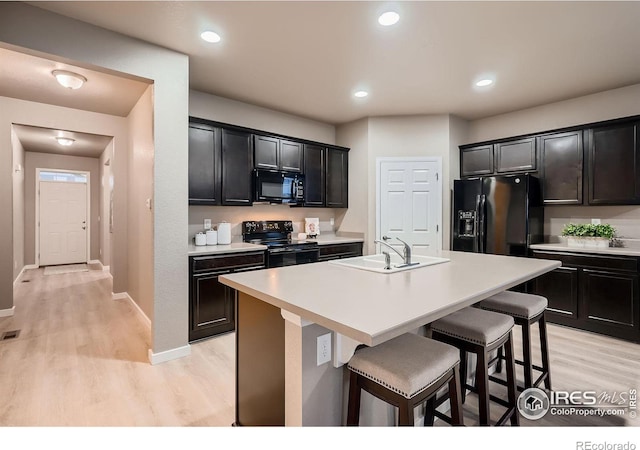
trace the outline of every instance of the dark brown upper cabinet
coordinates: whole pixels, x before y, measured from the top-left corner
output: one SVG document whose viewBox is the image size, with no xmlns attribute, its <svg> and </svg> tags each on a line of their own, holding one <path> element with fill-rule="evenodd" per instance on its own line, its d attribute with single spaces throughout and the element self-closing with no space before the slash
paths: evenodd
<svg viewBox="0 0 640 450">
<path fill-rule="evenodd" d="M 291 172 L 302 172 L 303 162 L 303 148 L 301 143 L 282 139 L 270 136 L 254 135 L 254 160 L 255 168 L 271 170 L 281 170 Z"/>
<path fill-rule="evenodd" d="M 326 147 L 307 143 L 304 147 L 304 172 L 305 176 L 304 197 L 304 206 L 321 207 L 325 207 L 325 195 L 326 151 Z"/>
<path fill-rule="evenodd" d="M 460 158 L 461 156 L 461 177 L 488 175 L 493 174 L 494 170 L 493 146 L 492 144 L 466 148 L 461 149 Z"/>
<path fill-rule="evenodd" d="M 536 170 L 536 151 L 535 138 L 530 138 L 522 139 L 506 142 L 502 142 L 494 144 L 494 153 L 496 173 L 523 172 Z"/>
<path fill-rule="evenodd" d="M 188 135 L 189 139 L 189 204 L 198 205 L 220 205 L 221 181 L 221 128 L 195 123 L 190 123 Z"/>
<path fill-rule="evenodd" d="M 221 204 L 232 206 L 251 206 L 252 202 L 252 178 L 253 164 L 251 138 L 252 134 L 245 132 L 233 130 L 223 129 L 221 142 L 222 164 L 222 172 L 221 189 L 222 193 Z"/>
<path fill-rule="evenodd" d="M 537 137 L 537 146 L 540 156 L 540 166 L 543 201 L 545 205 L 583 204 L 583 130 L 569 132 L 550 134 Z"/>
<path fill-rule="evenodd" d="M 327 163 L 326 173 L 326 207 L 335 208 L 348 208 L 348 152 L 340 149 L 330 148 L 327 150 L 326 165 Z"/>
<path fill-rule="evenodd" d="M 607 126 L 591 128 L 587 130 L 588 142 L 588 204 L 640 204 L 640 155 L 638 121 L 634 121 Z"/>
</svg>

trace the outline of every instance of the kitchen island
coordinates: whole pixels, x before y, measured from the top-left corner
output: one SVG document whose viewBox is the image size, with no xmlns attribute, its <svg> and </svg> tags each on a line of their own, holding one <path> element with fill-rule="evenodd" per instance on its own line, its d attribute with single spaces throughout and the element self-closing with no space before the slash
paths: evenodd
<svg viewBox="0 0 640 450">
<path fill-rule="evenodd" d="M 413 331 L 448 314 L 559 267 L 560 262 L 493 255 L 443 251 L 440 257 L 449 258 L 450 262 L 389 274 L 384 274 L 335 265 L 330 262 L 293 266 L 220 276 L 220 282 L 238 290 L 236 325 L 236 424 L 241 425 L 290 425 L 297 426 L 342 425 L 345 407 L 346 364 L 358 345 L 374 346 L 407 332 Z M 317 364 L 317 337 L 331 333 L 332 357 L 330 363 Z"/>
</svg>

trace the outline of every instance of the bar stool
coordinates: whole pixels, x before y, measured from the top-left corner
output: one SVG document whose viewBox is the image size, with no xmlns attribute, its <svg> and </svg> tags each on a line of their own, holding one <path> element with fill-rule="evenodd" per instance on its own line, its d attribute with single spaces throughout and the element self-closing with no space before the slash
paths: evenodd
<svg viewBox="0 0 640 450">
<path fill-rule="evenodd" d="M 514 318 L 515 325 L 521 326 L 523 341 L 523 361 L 515 359 L 515 363 L 524 367 L 524 386 L 518 386 L 519 391 L 533 387 L 538 387 L 543 380 L 546 389 L 551 391 L 551 382 L 549 366 L 549 358 L 546 325 L 544 314 L 548 304 L 547 298 L 541 296 L 510 291 L 504 291 L 478 303 L 479 307 L 486 310 L 509 315 Z M 531 338 L 531 326 L 538 321 L 540 338 L 542 367 L 532 364 Z M 501 363 L 504 358 L 502 348 L 498 348 L 496 372 L 501 372 Z M 542 374 L 533 382 L 533 369 Z M 501 384 L 502 380 L 497 378 L 493 380 Z"/>
<path fill-rule="evenodd" d="M 450 346 L 416 334 L 407 333 L 376 346 L 358 349 L 347 365 L 350 373 L 347 426 L 359 426 L 361 389 L 388 403 L 399 408 L 398 424 L 402 426 L 414 426 L 414 408 L 433 396 L 447 384 L 451 401 L 451 424 L 462 425 L 463 421 L 460 389 L 459 358 L 458 350 Z"/>
<path fill-rule="evenodd" d="M 504 425 L 509 418 L 512 425 L 519 425 L 519 418 L 516 408 L 516 392 L 515 369 L 513 354 L 512 329 L 515 321 L 510 316 L 483 310 L 478 308 L 468 307 L 453 313 L 443 318 L 431 323 L 432 338 L 456 347 L 460 350 L 462 389 L 462 401 L 465 401 L 466 389 L 477 392 L 479 401 L 479 419 L 480 425 L 490 425 L 490 400 L 508 408 L 495 425 Z M 489 352 L 503 346 L 506 350 L 507 386 L 507 401 L 490 394 L 488 371 L 493 362 L 488 359 Z M 477 357 L 475 386 L 466 385 L 466 356 L 467 352 L 475 353 Z M 440 415 L 432 410 L 442 402 L 436 399 L 436 405 L 428 405 L 427 410 L 438 416 Z"/>
</svg>

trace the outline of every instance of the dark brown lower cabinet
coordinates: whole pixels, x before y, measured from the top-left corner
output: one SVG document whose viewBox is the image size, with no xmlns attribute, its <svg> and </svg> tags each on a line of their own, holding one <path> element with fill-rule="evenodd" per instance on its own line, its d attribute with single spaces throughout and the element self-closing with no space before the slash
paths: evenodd
<svg viewBox="0 0 640 450">
<path fill-rule="evenodd" d="M 640 288 L 639 284 L 640 258 L 629 256 L 613 256 L 597 254 L 582 254 L 567 252 L 540 251 L 534 250 L 531 255 L 536 258 L 559 260 L 564 266 L 532 280 L 532 292 L 547 297 L 549 303 L 547 318 L 549 322 L 570 326 L 636 342 L 640 341 Z"/>
<path fill-rule="evenodd" d="M 219 276 L 240 271 L 255 270 L 265 268 L 265 255 L 263 251 L 258 252 L 190 257 L 190 278 L 189 341 L 191 342 L 235 330 L 235 307 L 236 291 L 218 281 Z"/>
<path fill-rule="evenodd" d="M 319 256 L 318 261 L 325 261 L 344 258 L 362 256 L 363 252 L 363 242 L 356 242 L 354 243 L 344 243 L 325 245 L 321 245 L 319 248 Z"/>
</svg>

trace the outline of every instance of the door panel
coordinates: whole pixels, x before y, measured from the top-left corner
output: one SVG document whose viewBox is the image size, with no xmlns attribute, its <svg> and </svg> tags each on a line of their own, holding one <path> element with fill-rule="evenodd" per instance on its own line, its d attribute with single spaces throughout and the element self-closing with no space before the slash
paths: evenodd
<svg viewBox="0 0 640 450">
<path fill-rule="evenodd" d="M 441 205 L 441 188 L 437 173 L 438 166 L 435 162 L 415 161 L 383 161 L 380 166 L 380 231 L 379 239 L 383 235 L 404 240 L 411 246 L 414 254 L 433 255 L 440 251 L 439 222 L 438 212 Z M 403 247 L 401 243 L 395 239 L 388 242 L 401 252 Z"/>
<path fill-rule="evenodd" d="M 87 262 L 87 184 L 81 183 L 40 181 L 39 185 L 40 193 L 40 224 L 39 237 L 40 265 L 72 264 L 76 263 Z"/>
</svg>

